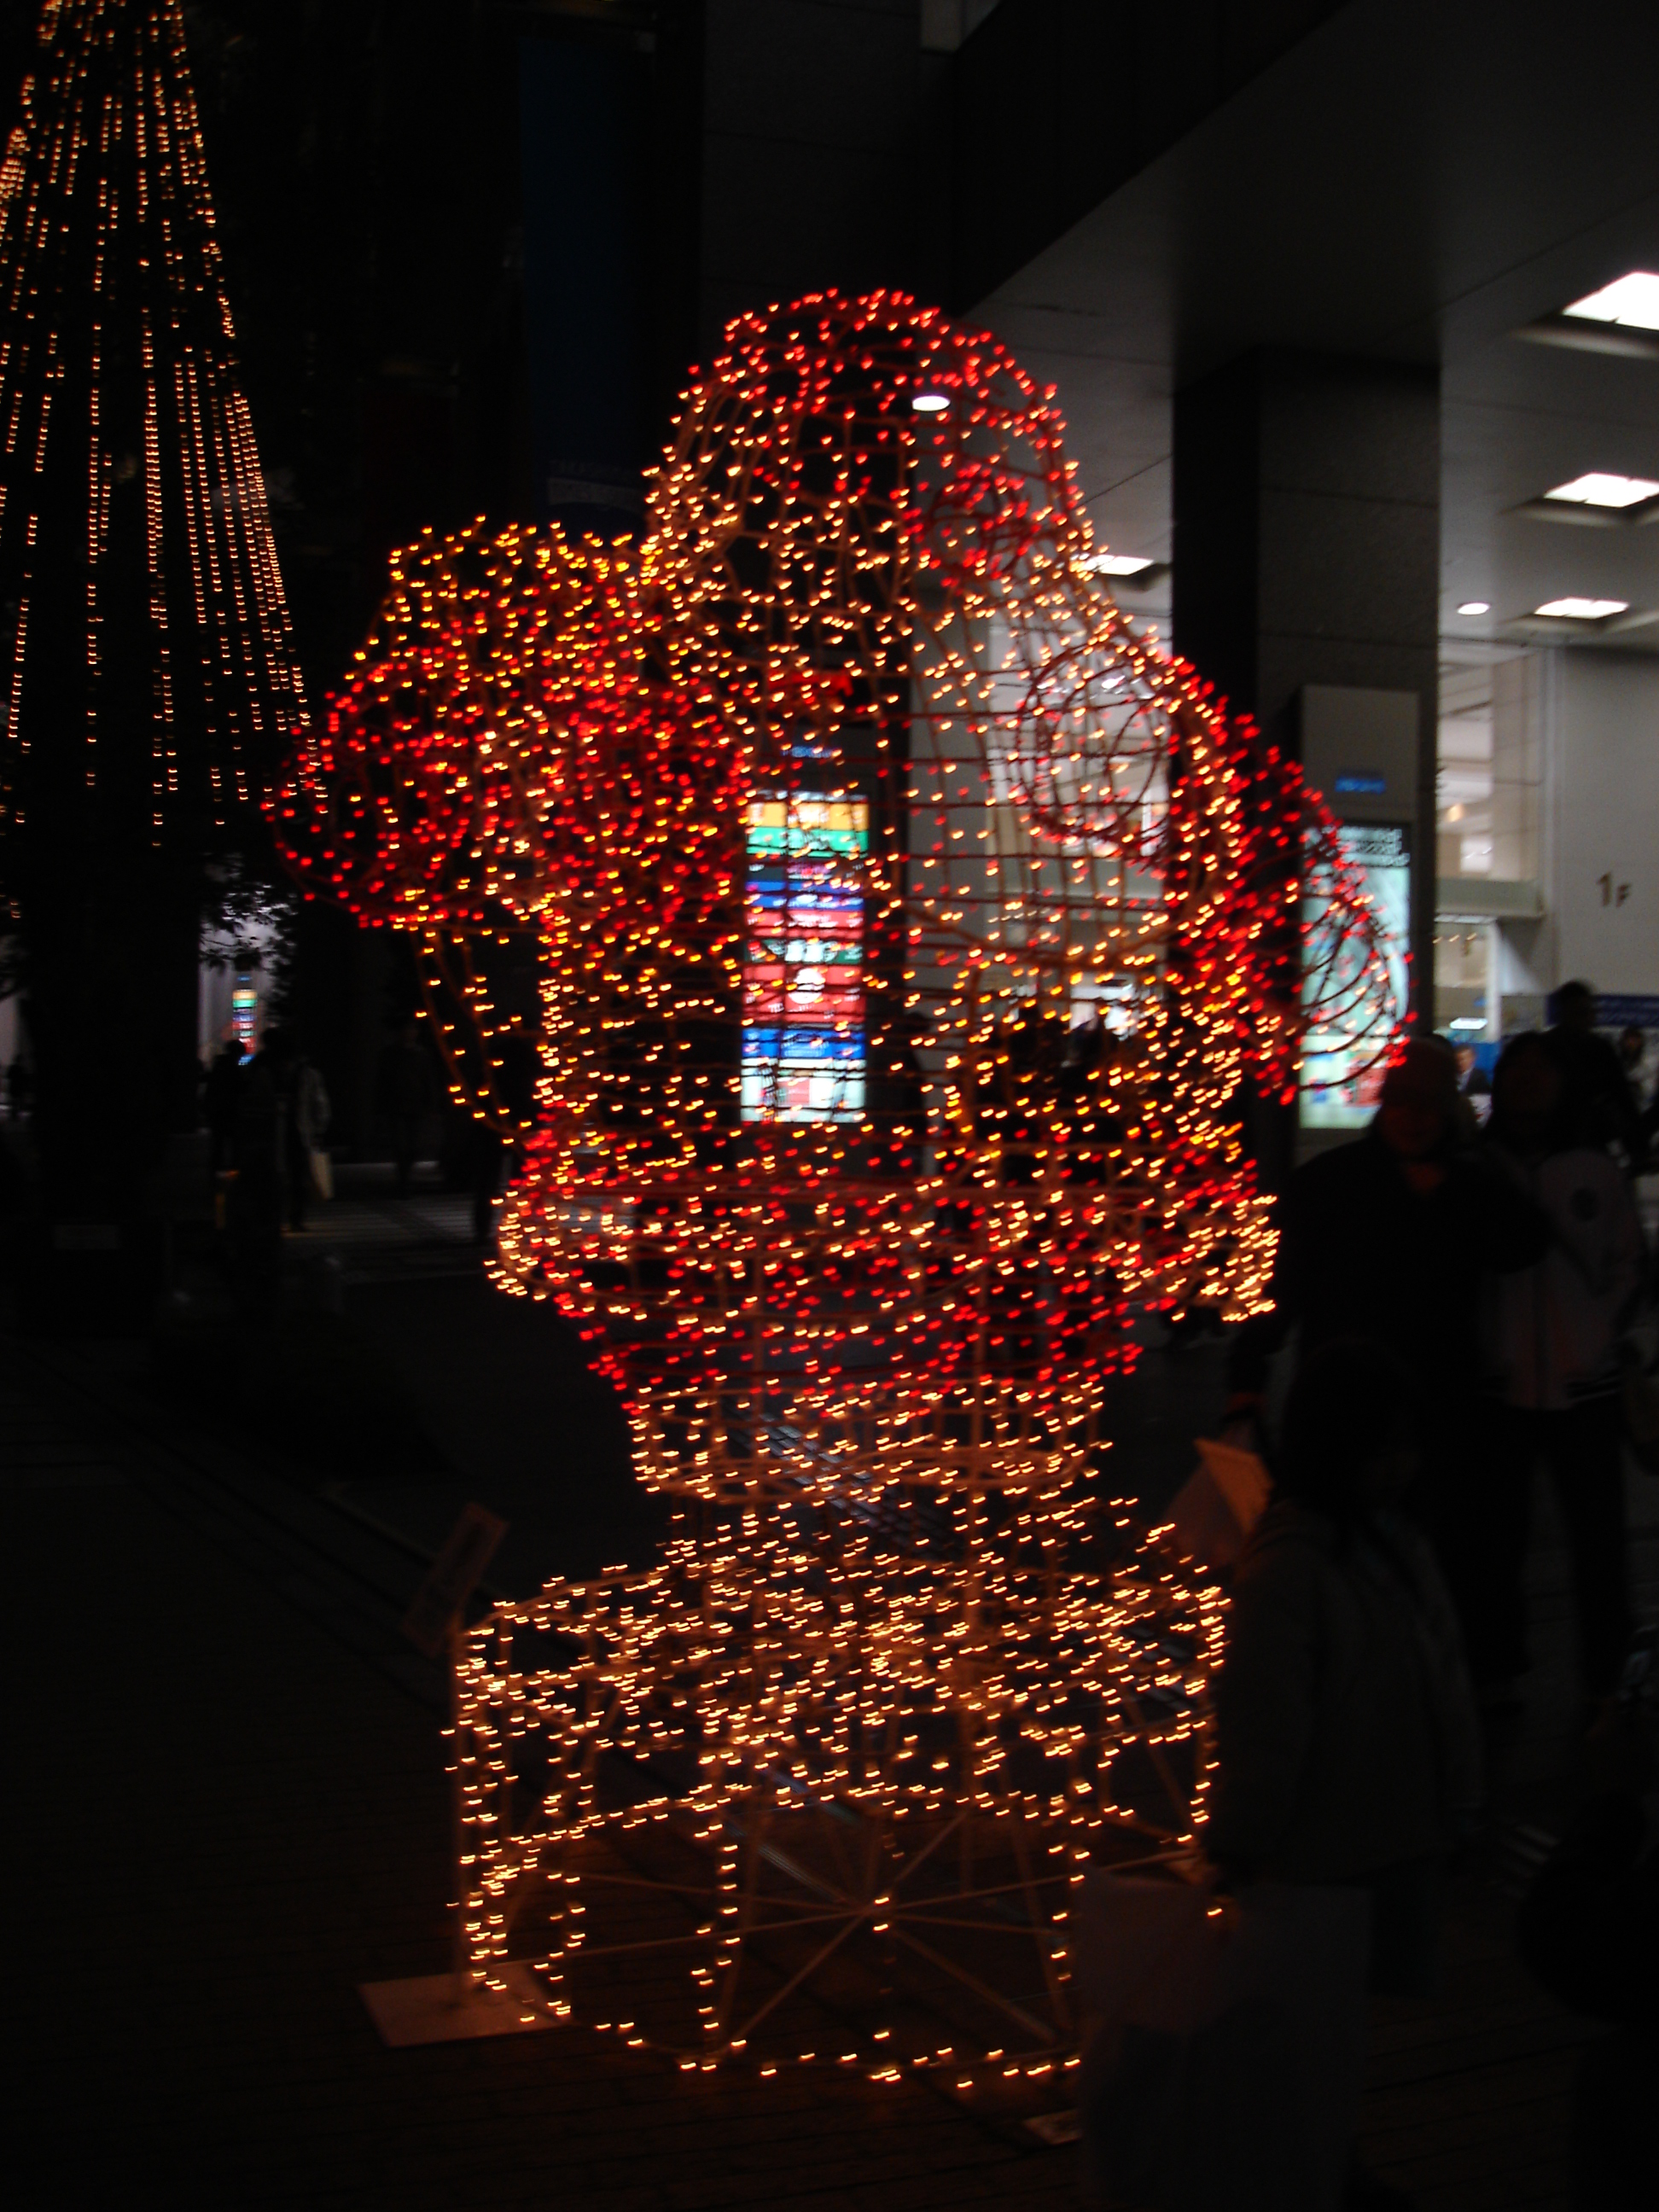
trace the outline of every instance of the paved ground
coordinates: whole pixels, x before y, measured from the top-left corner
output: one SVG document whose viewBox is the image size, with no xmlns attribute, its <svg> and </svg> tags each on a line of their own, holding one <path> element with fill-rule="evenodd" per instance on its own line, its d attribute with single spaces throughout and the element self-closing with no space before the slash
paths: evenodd
<svg viewBox="0 0 1659 2212">
<path fill-rule="evenodd" d="M 112 2201 L 306 2207 L 557 2207 L 561 2212 L 678 2212 L 726 2205 L 1046 2207 L 1070 2203 L 1073 2154 L 982 2126 L 920 2087 L 882 2092 L 836 2075 L 779 2083 L 688 2081 L 668 2064 L 575 2032 L 400 2053 L 382 2050 L 355 1990 L 357 1982 L 440 1971 L 447 1963 L 447 1826 L 435 1675 L 397 1647 L 398 1556 L 351 1557 L 247 1471 L 229 1488 L 116 1423 L 90 1420 L 73 1362 L 47 1377 L 39 1367 L 0 1395 L 0 1445 L 15 1555 L 30 1564 L 21 1602 L 8 1608 L 21 1863 L 9 1893 L 30 1898 L 17 1988 L 27 1992 L 21 2110 L 33 2118 L 40 2203 L 75 2208 Z"/>
<path fill-rule="evenodd" d="M 196 1404 L 158 1382 L 137 1349 L 0 1345 L 0 1461 L 19 1584 L 6 1611 L 15 1790 L 9 1895 L 28 1899 L 14 2002 L 23 2020 L 21 2104 L 42 2181 L 30 2203 L 583 2208 L 659 2212 L 731 2205 L 1068 2207 L 1078 2202 L 1074 2154 L 976 2117 L 916 2083 L 881 2092 L 836 2075 L 763 2083 L 694 2078 L 575 2031 L 422 2051 L 384 2051 L 355 1992 L 359 1981 L 437 1971 L 447 1962 L 447 1813 L 436 1671 L 399 1642 L 397 1620 L 456 1503 L 478 1494 L 514 1517 L 516 1545 L 497 1571 L 509 1588 L 649 1543 L 652 1517 L 629 1498 L 614 1409 L 586 1380 L 556 1327 L 481 1288 L 460 1203 L 430 1195 L 404 1205 L 369 1188 L 337 1204 L 294 1254 L 325 1291 L 338 1262 L 360 1427 L 294 1358 L 331 1341 L 324 1320 L 273 1361 L 233 1344 Z M 1509 1955 L 1508 1903 L 1567 1797 L 1573 1719 L 1560 1561 L 1546 1519 L 1533 1565 L 1541 1657 L 1532 1707 L 1498 1759 L 1501 1820 L 1494 1850 L 1455 1896 L 1445 1997 L 1378 2018 L 1364 2129 L 1373 2159 L 1435 2212 L 1566 2206 L 1565 2105 L 1580 2027 L 1534 1991 Z M 1213 1356 L 1149 1358 L 1124 1423 L 1147 1485 L 1170 1480 L 1216 1394 Z M 1634 1484 L 1645 1603 L 1659 1597 L 1659 1483 Z M 333 1443 L 306 1459 L 289 1401 L 336 1410 Z"/>
</svg>

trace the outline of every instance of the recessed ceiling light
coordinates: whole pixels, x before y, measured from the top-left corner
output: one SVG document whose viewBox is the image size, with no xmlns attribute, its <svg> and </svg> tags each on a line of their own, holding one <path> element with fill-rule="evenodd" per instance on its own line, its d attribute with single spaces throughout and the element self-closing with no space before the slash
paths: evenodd
<svg viewBox="0 0 1659 2212">
<path fill-rule="evenodd" d="M 1152 557 L 1120 555 L 1101 552 L 1086 556 L 1081 565 L 1091 573 L 1127 577 L 1139 574 L 1157 565 Z"/>
<path fill-rule="evenodd" d="M 1629 602 L 1567 596 L 1539 605 L 1534 611 L 1535 616 L 1583 621 L 1595 621 L 1628 611 Z"/>
<path fill-rule="evenodd" d="M 1628 507 L 1659 495 L 1659 481 L 1634 478 L 1614 473 L 1593 471 L 1545 492 L 1547 500 L 1616 509 Z"/>
<path fill-rule="evenodd" d="M 951 404 L 948 393 L 934 390 L 922 390 L 913 393 L 912 403 L 913 411 L 921 414 L 937 415 L 948 411 Z"/>
<path fill-rule="evenodd" d="M 1564 308 L 1566 316 L 1659 331 L 1659 273 L 1637 270 Z"/>
<path fill-rule="evenodd" d="M 1491 612 L 1490 602 L 1476 599 L 1458 604 L 1456 611 L 1462 616 L 1477 616 Z"/>
</svg>

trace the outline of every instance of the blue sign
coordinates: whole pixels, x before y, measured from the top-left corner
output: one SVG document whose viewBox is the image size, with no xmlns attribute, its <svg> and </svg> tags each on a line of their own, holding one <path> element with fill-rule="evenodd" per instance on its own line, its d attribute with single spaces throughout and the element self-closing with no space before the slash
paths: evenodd
<svg viewBox="0 0 1659 2212">
<path fill-rule="evenodd" d="M 1372 771 L 1351 771 L 1339 774 L 1334 780 L 1334 792 L 1338 795 L 1386 796 L 1387 784 L 1385 776 Z"/>
<path fill-rule="evenodd" d="M 1598 994 L 1595 1000 L 1595 1026 L 1603 1029 L 1639 1028 L 1644 1030 L 1659 1030 L 1659 996 L 1649 994 Z"/>
</svg>

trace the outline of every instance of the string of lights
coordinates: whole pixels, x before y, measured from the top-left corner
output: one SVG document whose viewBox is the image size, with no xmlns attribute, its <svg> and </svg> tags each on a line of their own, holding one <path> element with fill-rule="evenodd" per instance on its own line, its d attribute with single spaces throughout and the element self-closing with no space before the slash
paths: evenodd
<svg viewBox="0 0 1659 2212">
<path fill-rule="evenodd" d="M 1098 1502 L 1079 1477 L 890 1479 L 872 1460 L 851 1486 L 845 1468 L 804 1474 L 793 1495 L 696 1504 L 653 1571 L 555 1585 L 533 1605 L 500 1607 L 459 1658 L 455 1746 L 468 1840 L 460 1870 L 473 1973 L 497 1990 L 509 1959 L 535 1960 L 550 2018 L 580 2020 L 704 2069 L 738 2056 L 769 2075 L 798 2064 L 839 2063 L 885 2082 L 930 2068 L 963 2091 L 1046 2078 L 1073 2063 L 1078 2033 L 1066 1935 L 1074 1890 L 1092 1856 L 1143 1864 L 1175 1857 L 1202 1814 L 1206 1761 L 1203 1689 L 1218 1657 L 1224 1607 L 1218 1589 L 1182 1577 L 1157 1546 L 1129 1539 L 1127 1509 Z M 1105 1571 L 1081 1563 L 1092 1535 L 1098 1519 L 1125 1548 Z"/>
<path fill-rule="evenodd" d="M 257 807 L 275 769 L 304 727 L 305 710 L 254 440 L 238 374 L 197 110 L 186 64 L 181 0 L 49 0 L 0 175 L 0 853 L 22 854 L 21 830 L 68 811 L 84 823 L 140 816 L 153 845 L 193 841 Z"/>
<path fill-rule="evenodd" d="M 817 298 L 738 322 L 682 405 L 637 544 L 572 545 L 556 532 L 423 540 L 398 565 L 379 629 L 279 805 L 279 830 L 307 884 L 421 937 L 489 1036 L 489 947 L 515 930 L 536 939 L 544 1054 L 536 1125 L 500 1226 L 498 1285 L 557 1304 L 627 1406 L 638 1474 L 674 1507 L 663 1562 L 497 1609 L 459 1657 L 457 1753 L 467 1815 L 463 1910 L 475 1975 L 495 1987 L 509 1957 L 536 1964 L 550 2008 L 677 2051 L 692 2067 L 741 2052 L 765 2068 L 830 2057 L 885 2080 L 921 2063 L 963 2081 L 1052 2070 L 1073 2038 L 1065 1936 L 1068 1895 L 1091 1850 L 1166 1855 L 1191 1846 L 1206 1789 L 1205 1700 L 1221 1623 L 1217 1594 L 1109 1498 L 1100 1422 L 1107 1382 L 1130 1363 L 1133 1308 L 1252 1312 L 1262 1299 L 1272 1237 L 1233 1117 L 1244 1079 L 1284 1087 L 1310 1019 L 1384 1046 L 1393 1025 L 1367 908 L 1320 803 L 1288 766 L 1126 621 L 1099 580 L 1055 406 L 1000 347 L 896 295 Z M 1316 875 L 1328 948 L 1301 969 L 1297 923 Z"/>
</svg>

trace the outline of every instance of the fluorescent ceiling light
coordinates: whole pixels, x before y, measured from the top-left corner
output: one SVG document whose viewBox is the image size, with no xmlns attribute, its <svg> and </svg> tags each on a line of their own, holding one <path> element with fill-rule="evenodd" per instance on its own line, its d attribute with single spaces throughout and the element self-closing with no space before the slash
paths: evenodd
<svg viewBox="0 0 1659 2212">
<path fill-rule="evenodd" d="M 1483 600 L 1474 599 L 1459 604 L 1456 611 L 1462 616 L 1476 616 L 1486 614 L 1491 611 L 1490 603 Z"/>
<path fill-rule="evenodd" d="M 1632 271 L 1601 289 L 1568 306 L 1562 311 L 1566 316 L 1652 331 L 1659 331 L 1659 273 L 1641 270 Z"/>
<path fill-rule="evenodd" d="M 1567 596 L 1539 605 L 1534 611 L 1535 616 L 1583 621 L 1595 621 L 1628 611 L 1629 603 L 1619 600 Z"/>
<path fill-rule="evenodd" d="M 922 414 L 941 414 L 949 410 L 951 401 L 949 395 L 940 391 L 925 390 L 914 392 L 912 402 L 913 411 Z"/>
<path fill-rule="evenodd" d="M 1543 494 L 1547 500 L 1617 509 L 1636 505 L 1659 495 L 1659 482 L 1630 477 L 1619 474 L 1593 471 Z"/>
<path fill-rule="evenodd" d="M 1086 556 L 1081 565 L 1091 573 L 1127 577 L 1141 574 L 1156 565 L 1152 557 L 1120 555 L 1101 552 Z"/>
</svg>

